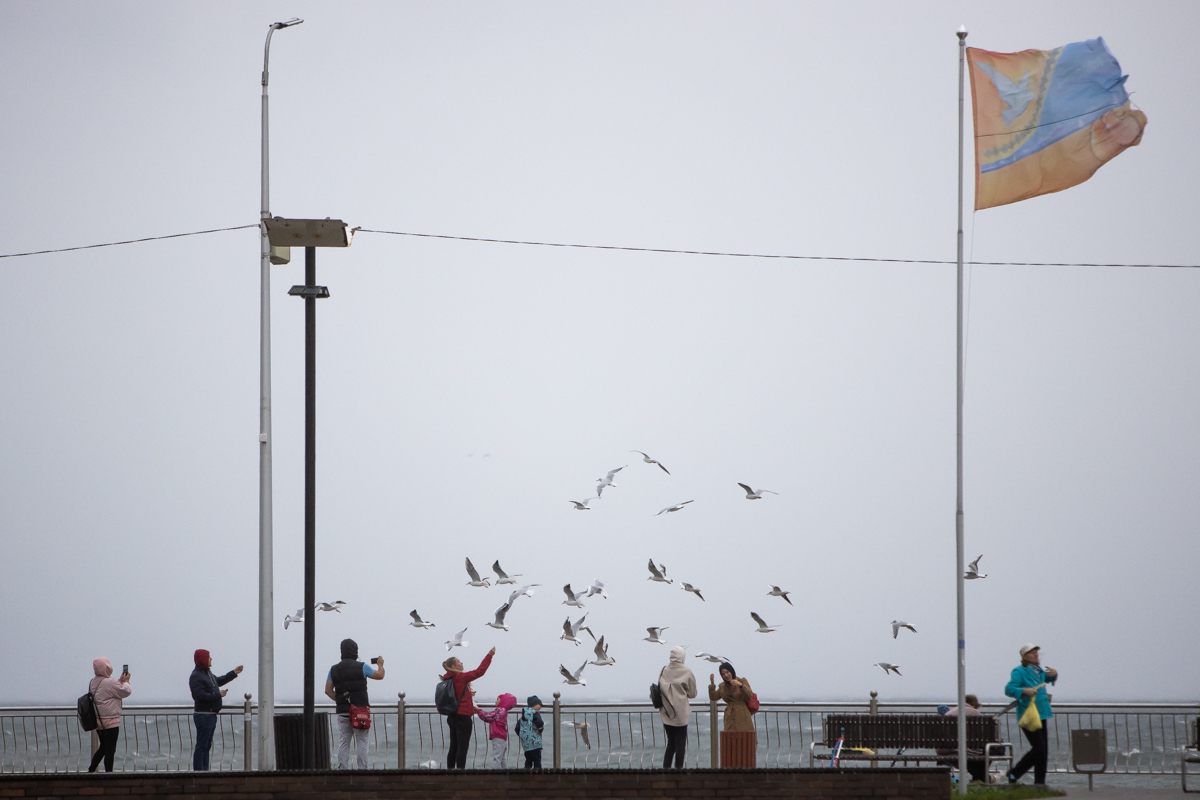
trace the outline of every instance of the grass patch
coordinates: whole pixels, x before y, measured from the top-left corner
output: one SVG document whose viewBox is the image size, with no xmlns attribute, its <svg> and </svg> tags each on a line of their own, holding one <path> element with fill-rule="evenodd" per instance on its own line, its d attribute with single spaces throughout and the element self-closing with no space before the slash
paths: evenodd
<svg viewBox="0 0 1200 800">
<path fill-rule="evenodd" d="M 995 798 L 995 800 L 1030 800 L 1037 798 L 1064 797 L 1067 792 L 1042 786 L 1020 785 L 995 785 L 973 784 L 968 787 L 968 796 L 978 798 Z"/>
</svg>

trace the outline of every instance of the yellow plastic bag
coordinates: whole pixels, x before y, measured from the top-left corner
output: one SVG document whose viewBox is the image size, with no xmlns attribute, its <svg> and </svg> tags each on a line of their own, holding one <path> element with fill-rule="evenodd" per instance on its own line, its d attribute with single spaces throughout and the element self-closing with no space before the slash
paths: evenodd
<svg viewBox="0 0 1200 800">
<path fill-rule="evenodd" d="M 1036 693 L 1035 693 L 1025 711 L 1021 716 L 1018 723 L 1020 728 L 1032 732 L 1039 730 L 1043 727 L 1042 723 L 1042 719 L 1036 705 Z"/>
</svg>

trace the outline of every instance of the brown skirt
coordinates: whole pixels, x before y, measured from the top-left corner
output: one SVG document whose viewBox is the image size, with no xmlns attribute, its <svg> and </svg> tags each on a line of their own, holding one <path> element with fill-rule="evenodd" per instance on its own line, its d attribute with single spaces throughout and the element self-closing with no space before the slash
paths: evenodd
<svg viewBox="0 0 1200 800">
<path fill-rule="evenodd" d="M 757 736 L 755 732 L 723 731 L 720 734 L 720 764 L 722 768 L 756 768 Z"/>
</svg>

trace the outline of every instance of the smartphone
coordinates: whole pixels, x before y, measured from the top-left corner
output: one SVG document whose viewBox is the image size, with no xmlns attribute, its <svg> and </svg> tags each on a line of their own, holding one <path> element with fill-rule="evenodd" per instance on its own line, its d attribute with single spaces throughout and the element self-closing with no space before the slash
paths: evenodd
<svg viewBox="0 0 1200 800">
<path fill-rule="evenodd" d="M 124 664 L 126 665 L 123 665 L 123 674 L 129 674 L 129 668 L 128 664 Z"/>
<path fill-rule="evenodd" d="M 375 665 L 379 662 L 377 657 L 374 657 L 370 659 L 370 664 Z"/>
</svg>

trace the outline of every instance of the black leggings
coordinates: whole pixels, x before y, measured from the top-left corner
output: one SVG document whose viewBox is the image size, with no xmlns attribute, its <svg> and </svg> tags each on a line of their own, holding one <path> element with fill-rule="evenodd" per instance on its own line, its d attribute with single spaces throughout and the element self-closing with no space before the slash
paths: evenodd
<svg viewBox="0 0 1200 800">
<path fill-rule="evenodd" d="M 1019 778 L 1032 767 L 1034 770 L 1035 784 L 1045 784 L 1048 758 L 1048 733 L 1045 719 L 1043 725 L 1039 730 L 1033 732 L 1022 729 L 1031 749 L 1024 755 L 1011 771 L 1010 777 L 1014 780 Z"/>
<path fill-rule="evenodd" d="M 119 737 L 120 729 L 119 725 L 112 728 L 98 730 L 99 746 L 92 758 L 88 771 L 90 773 L 96 772 L 99 764 L 103 758 L 105 772 L 112 772 L 113 768 L 116 746 Z"/>
<path fill-rule="evenodd" d="M 664 731 L 666 735 L 666 748 L 663 765 L 663 769 L 670 769 L 674 759 L 674 769 L 683 769 L 687 745 L 687 726 L 674 726 L 663 723 Z"/>
<path fill-rule="evenodd" d="M 466 759 L 472 733 L 473 720 L 470 715 L 452 714 L 447 716 L 447 722 L 450 733 L 450 740 L 446 766 L 447 769 L 465 769 Z"/>
</svg>

